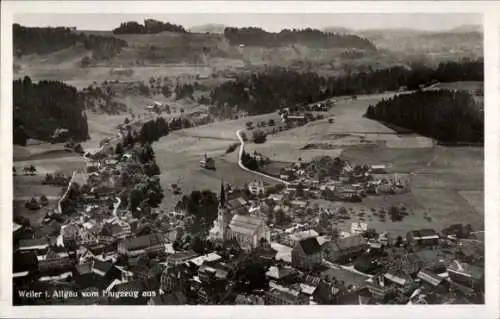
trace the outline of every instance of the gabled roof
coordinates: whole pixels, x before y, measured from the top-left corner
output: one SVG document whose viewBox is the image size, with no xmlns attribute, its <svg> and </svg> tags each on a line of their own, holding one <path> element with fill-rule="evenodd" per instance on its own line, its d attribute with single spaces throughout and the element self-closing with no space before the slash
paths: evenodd
<svg viewBox="0 0 500 319">
<path fill-rule="evenodd" d="M 90 261 L 83 264 L 80 264 L 76 266 L 76 271 L 81 275 L 91 274 L 96 274 L 100 276 L 104 276 L 114 267 L 113 264 L 94 258 L 94 259 Z"/>
<path fill-rule="evenodd" d="M 145 249 L 159 244 L 163 244 L 164 241 L 162 236 L 159 234 L 154 233 L 152 234 L 146 235 L 138 237 L 129 238 L 124 240 L 123 243 L 128 250 L 136 250 Z"/>
<path fill-rule="evenodd" d="M 263 220 L 257 217 L 252 216 L 240 215 L 234 215 L 229 225 L 231 231 L 238 233 L 249 234 L 254 234 L 260 226 L 264 224 Z"/>
<path fill-rule="evenodd" d="M 443 280 L 444 279 L 431 272 L 427 270 L 421 270 L 417 275 L 418 278 L 430 284 L 435 287 L 439 285 Z"/>
<path fill-rule="evenodd" d="M 19 249 L 21 250 L 34 249 L 43 249 L 48 248 L 49 244 L 49 241 L 47 237 L 42 238 L 26 239 L 21 239 L 19 242 Z"/>
<path fill-rule="evenodd" d="M 311 237 L 306 239 L 301 240 L 298 244 L 302 249 L 306 255 L 312 255 L 320 252 L 321 251 L 321 247 L 315 237 Z"/>
<path fill-rule="evenodd" d="M 458 261 L 459 260 L 454 260 L 447 268 L 448 271 L 456 274 L 464 276 L 474 278 L 472 279 L 480 280 L 483 276 L 484 278 L 484 268 Z"/>
<path fill-rule="evenodd" d="M 278 280 L 286 277 L 295 273 L 295 269 L 287 267 L 271 266 L 267 272 L 266 271 L 266 276 L 270 277 L 270 278 Z"/>
<path fill-rule="evenodd" d="M 242 197 L 239 197 L 232 199 L 228 201 L 228 206 L 232 209 L 238 209 L 245 206 L 248 202 L 243 198 Z"/>
</svg>

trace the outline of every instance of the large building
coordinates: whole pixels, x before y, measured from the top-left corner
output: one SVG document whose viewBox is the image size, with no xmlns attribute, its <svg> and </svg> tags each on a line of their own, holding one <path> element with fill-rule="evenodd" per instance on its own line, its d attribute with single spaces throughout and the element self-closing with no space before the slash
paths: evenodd
<svg viewBox="0 0 500 319">
<path fill-rule="evenodd" d="M 265 221 L 258 217 L 242 214 L 243 212 L 238 209 L 234 210 L 226 201 L 225 189 L 222 183 L 221 186 L 221 191 L 217 218 L 214 222 L 214 226 L 210 231 L 210 236 L 211 240 L 220 241 L 235 239 L 242 249 L 249 250 L 254 249 L 258 247 L 262 239 L 264 239 L 269 242 L 270 240 L 270 230 L 265 223 Z"/>
</svg>

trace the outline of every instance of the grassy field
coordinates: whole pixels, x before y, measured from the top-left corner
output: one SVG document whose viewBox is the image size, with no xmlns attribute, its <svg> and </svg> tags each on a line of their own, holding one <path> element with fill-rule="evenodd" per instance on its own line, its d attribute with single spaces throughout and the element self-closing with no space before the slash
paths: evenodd
<svg viewBox="0 0 500 319">
<path fill-rule="evenodd" d="M 322 202 L 327 206 L 334 207 L 345 206 L 355 211 L 388 208 L 393 205 L 405 205 L 410 213 L 402 222 L 392 222 L 388 217 L 386 222 L 380 222 L 377 216 L 366 215 L 369 226 L 379 230 L 404 235 L 408 230 L 429 227 L 439 230 L 452 223 L 471 223 L 476 230 L 484 228 L 483 189 L 483 147 L 447 147 L 435 145 L 431 140 L 417 135 L 400 135 L 383 124 L 362 117 L 367 106 L 388 95 L 361 96 L 356 100 L 339 99 L 329 114 L 336 119 L 332 125 L 327 119 L 310 123 L 305 126 L 271 135 L 265 144 L 247 143 L 245 147 L 248 152 L 257 151 L 281 164 L 296 161 L 300 156 L 305 162 L 319 155 L 341 156 L 354 163 L 367 164 L 392 164 L 390 173 L 408 174 L 411 189 L 409 193 L 383 197 L 370 197 L 360 203 Z M 235 131 L 244 127 L 247 121 L 259 122 L 275 115 L 262 115 L 237 120 L 211 124 L 174 133 L 154 145 L 162 174 L 162 183 L 165 189 L 169 189 L 169 184 L 179 182 L 184 190 L 207 188 L 217 190 L 221 176 L 230 183 L 241 184 L 255 178 L 236 166 L 237 152 L 224 156 L 225 149 L 236 140 Z M 217 171 L 213 172 L 199 169 L 198 162 L 203 152 L 215 158 Z M 336 145 L 335 149 L 328 150 L 316 149 L 301 150 L 304 146 L 312 143 L 326 143 Z M 339 224 L 340 229 L 348 230 L 351 222 L 360 220 L 355 213 L 352 220 Z M 431 223 L 424 218 L 425 213 L 432 217 Z"/>
<path fill-rule="evenodd" d="M 49 200 L 49 205 L 38 210 L 33 211 L 28 209 L 24 207 L 25 201 L 23 200 L 13 200 L 13 210 L 15 215 L 24 217 L 29 219 L 31 225 L 36 227 L 40 225 L 47 212 L 51 210 L 56 208 L 57 204 L 57 200 Z"/>
</svg>

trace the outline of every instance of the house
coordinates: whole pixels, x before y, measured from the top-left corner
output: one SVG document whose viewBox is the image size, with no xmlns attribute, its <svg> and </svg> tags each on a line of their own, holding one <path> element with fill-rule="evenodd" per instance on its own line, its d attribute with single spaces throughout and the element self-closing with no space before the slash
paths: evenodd
<svg viewBox="0 0 500 319">
<path fill-rule="evenodd" d="M 80 227 L 74 224 L 67 224 L 69 225 L 64 225 L 61 229 L 61 235 L 64 243 L 66 244 L 72 242 L 79 243 L 81 242 L 80 233 Z"/>
<path fill-rule="evenodd" d="M 388 167 L 385 165 L 371 165 L 370 170 L 371 173 L 374 174 L 385 174 Z"/>
<path fill-rule="evenodd" d="M 110 228 L 111 236 L 116 239 L 124 239 L 128 237 L 132 234 L 130 225 L 125 222 L 121 221 L 116 223 L 111 224 Z"/>
<path fill-rule="evenodd" d="M 270 281 L 270 289 L 265 294 L 264 300 L 266 305 L 305 305 L 309 304 L 309 296 L 298 291 L 275 283 Z"/>
<path fill-rule="evenodd" d="M 397 258 L 393 261 L 393 268 L 397 271 L 399 271 L 409 275 L 412 275 L 417 274 L 424 265 L 422 261 L 416 254 L 412 253 L 408 254 L 409 253 L 405 253 Z"/>
<path fill-rule="evenodd" d="M 215 169 L 215 162 L 213 158 L 207 156 L 207 154 L 204 154 L 204 155 L 200 161 L 200 167 L 206 169 Z"/>
<path fill-rule="evenodd" d="M 305 116 L 303 115 L 288 115 L 286 118 L 286 123 L 295 126 L 299 126 L 303 125 L 307 123 L 307 120 Z"/>
<path fill-rule="evenodd" d="M 262 180 L 258 180 L 260 181 L 254 181 L 250 182 L 248 186 L 248 191 L 249 189 L 250 193 L 257 196 L 258 195 L 265 195 L 266 191 L 264 184 Z"/>
<path fill-rule="evenodd" d="M 424 270 L 419 271 L 416 277 L 426 284 L 433 288 L 435 288 L 442 284 L 444 279 L 431 271 L 427 269 L 422 269 Z"/>
<path fill-rule="evenodd" d="M 366 223 L 358 222 L 354 222 L 356 223 L 351 223 L 351 231 L 350 231 L 352 235 L 360 235 L 368 229 L 368 225 Z"/>
<path fill-rule="evenodd" d="M 154 233 L 152 234 L 146 235 L 138 237 L 128 238 L 124 240 L 118 244 L 118 253 L 130 257 L 141 255 L 145 253 L 159 253 L 165 251 L 164 240 L 163 236 L 159 234 Z"/>
<path fill-rule="evenodd" d="M 257 248 L 263 240 L 270 242 L 270 228 L 265 224 L 264 220 L 258 217 L 253 216 L 237 215 L 239 214 L 233 216 L 229 224 L 229 228 L 225 237 L 225 240 L 236 239 L 241 248 L 245 250 L 251 250 Z"/>
<path fill-rule="evenodd" d="M 383 276 L 378 276 L 373 278 L 372 279 L 370 283 L 369 283 L 367 287 L 372 296 L 377 300 L 382 300 L 390 293 L 394 291 L 394 288 L 388 280 Z"/>
<path fill-rule="evenodd" d="M 319 236 L 318 232 L 312 229 L 309 230 L 301 231 L 290 234 L 285 240 L 286 244 L 292 247 L 294 246 L 301 240 L 313 237 L 315 238 Z"/>
<path fill-rule="evenodd" d="M 339 238 L 326 244 L 325 249 L 325 258 L 331 262 L 344 261 L 354 257 L 360 254 L 365 251 L 367 246 L 366 241 L 361 235 L 356 235 L 343 238 Z"/>
<path fill-rule="evenodd" d="M 46 254 L 45 258 L 39 260 L 39 271 L 44 274 L 49 274 L 53 275 L 58 274 L 65 272 L 71 271 L 71 270 L 77 262 L 76 258 L 72 257 L 66 248 L 57 246 L 51 246 Z"/>
<path fill-rule="evenodd" d="M 46 236 L 45 238 L 22 239 L 19 242 L 18 251 L 24 252 L 29 251 L 36 252 L 34 253 L 38 256 L 43 255 L 48 251 L 49 245 L 49 240 Z"/>
<path fill-rule="evenodd" d="M 286 281 L 286 280 L 291 278 L 292 277 L 296 274 L 296 270 L 294 268 L 290 267 L 286 267 L 279 265 L 275 266 L 271 266 L 267 272 L 266 273 L 266 277 L 278 283 L 281 282 Z"/>
<path fill-rule="evenodd" d="M 294 247 L 292 251 L 292 265 L 300 269 L 311 270 L 320 265 L 322 261 L 322 256 L 321 247 L 315 237 L 311 237 L 306 239 L 300 240 Z"/>
<path fill-rule="evenodd" d="M 410 245 L 427 246 L 435 246 L 439 244 L 439 236 L 435 230 L 431 229 L 423 229 L 419 230 L 414 230 L 407 233 L 406 237 L 407 241 Z"/>
<path fill-rule="evenodd" d="M 247 205 L 249 204 L 247 200 L 242 197 L 237 197 L 232 199 L 228 200 L 227 204 L 227 208 L 233 214 L 244 215 L 248 213 Z"/>
<path fill-rule="evenodd" d="M 450 279 L 455 282 L 459 283 L 471 288 L 478 289 L 482 289 L 484 286 L 484 267 L 480 267 L 456 260 L 455 260 L 448 265 L 447 270 Z"/>
<path fill-rule="evenodd" d="M 122 272 L 111 263 L 100 260 L 96 258 L 92 260 L 82 264 L 76 265 L 73 272 L 75 280 L 75 284 L 82 289 L 92 287 L 100 289 L 104 289 L 108 287 L 115 279 L 122 279 Z"/>
<path fill-rule="evenodd" d="M 13 282 L 18 285 L 28 284 L 35 280 L 38 274 L 38 264 L 39 262 L 36 255 L 33 251 L 19 252 L 20 251 L 13 253 Z"/>
<path fill-rule="evenodd" d="M 222 257 L 217 254 L 212 252 L 208 254 L 192 258 L 188 262 L 196 266 L 196 267 L 200 267 L 204 264 L 211 264 L 216 262 L 222 258 Z"/>
<path fill-rule="evenodd" d="M 337 297 L 337 303 L 341 305 L 366 305 L 375 304 L 375 300 L 373 296 L 368 287 L 364 287 L 364 288 L 354 291 L 349 292 L 342 294 Z"/>
<path fill-rule="evenodd" d="M 171 266 L 175 266 L 183 264 L 192 259 L 198 256 L 198 254 L 191 250 L 186 251 L 178 252 L 177 253 L 169 255 L 166 258 L 166 265 Z"/>
</svg>

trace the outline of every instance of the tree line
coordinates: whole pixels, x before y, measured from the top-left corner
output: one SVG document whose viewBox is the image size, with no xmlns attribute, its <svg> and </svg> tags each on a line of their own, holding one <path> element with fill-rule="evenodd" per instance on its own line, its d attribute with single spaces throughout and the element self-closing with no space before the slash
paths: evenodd
<svg viewBox="0 0 500 319">
<path fill-rule="evenodd" d="M 13 24 L 13 49 L 17 57 L 21 57 L 28 54 L 46 54 L 77 45 L 82 44 L 88 50 L 92 50 L 92 57 L 96 59 L 108 59 L 119 53 L 123 47 L 127 47 L 127 42 L 123 40 L 112 37 L 96 35 L 87 35 L 80 32 L 76 32 L 74 28 L 60 27 L 25 27 L 18 24 Z"/>
<path fill-rule="evenodd" d="M 347 35 L 323 32 L 319 30 L 309 28 L 303 29 L 284 29 L 278 33 L 268 32 L 260 28 L 254 27 L 237 28 L 229 27 L 224 29 L 224 35 L 232 45 L 240 45 L 266 47 L 276 47 L 297 44 L 305 45 L 309 47 L 326 48 L 355 48 L 375 51 L 376 47 L 368 40 L 355 35 Z"/>
<path fill-rule="evenodd" d="M 159 33 L 165 31 L 187 33 L 183 26 L 169 23 L 166 23 L 152 19 L 146 19 L 143 24 L 134 21 L 130 21 L 121 23 L 119 27 L 113 29 L 113 34 L 152 34 Z"/>
<path fill-rule="evenodd" d="M 52 135 L 56 129 L 63 128 L 68 130 L 68 137 L 76 141 L 83 141 L 88 139 L 89 135 L 86 115 L 84 111 L 84 103 L 76 88 L 57 81 L 41 81 L 37 83 L 33 83 L 30 78 L 26 76 L 23 80 L 20 79 L 13 81 L 13 126 L 14 144 L 25 145 L 27 138 L 34 138 L 46 141 L 51 140 Z"/>
<path fill-rule="evenodd" d="M 221 114 L 233 113 L 243 111 L 251 115 L 273 112 L 285 107 L 308 104 L 335 96 L 378 93 L 403 89 L 415 90 L 422 86 L 437 82 L 462 81 L 483 81 L 483 60 L 463 60 L 458 62 L 448 62 L 439 64 L 436 69 L 423 66 L 414 66 L 410 69 L 398 66 L 374 71 L 354 73 L 338 77 L 324 77 L 312 72 L 300 72 L 279 68 L 273 68 L 265 72 L 248 75 L 241 75 L 234 81 L 226 82 L 213 89 L 210 96 L 214 111 L 219 110 Z"/>
<path fill-rule="evenodd" d="M 375 105 L 370 105 L 367 110 L 366 117 L 402 127 L 410 129 L 420 134 L 431 137 L 443 142 L 453 142 L 484 143 L 484 113 L 481 107 L 470 94 L 460 91 L 456 92 L 445 90 L 437 91 L 419 91 L 409 94 L 399 95 L 389 99 L 382 100 Z"/>
</svg>

